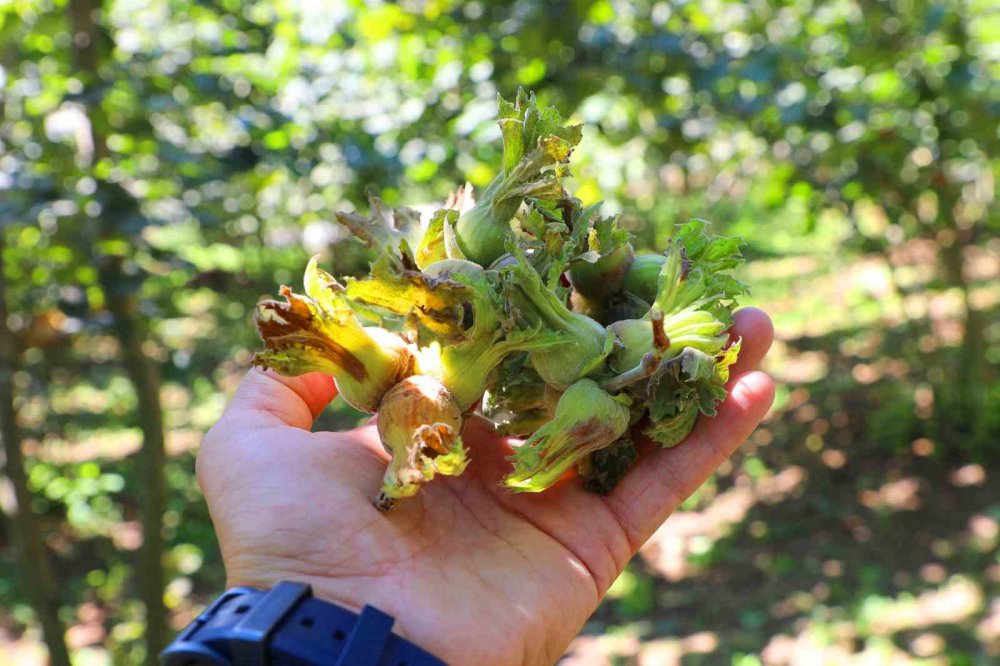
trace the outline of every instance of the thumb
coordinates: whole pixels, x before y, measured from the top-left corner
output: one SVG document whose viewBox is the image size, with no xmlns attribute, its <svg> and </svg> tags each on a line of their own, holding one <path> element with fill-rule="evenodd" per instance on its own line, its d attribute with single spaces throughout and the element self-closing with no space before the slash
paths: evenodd
<svg viewBox="0 0 1000 666">
<path fill-rule="evenodd" d="M 254 368 L 249 371 L 241 382 L 232 400 L 223 415 L 222 420 L 232 419 L 243 425 L 272 426 L 281 424 L 309 431 L 315 418 L 338 394 L 332 377 L 323 373 L 316 372 L 294 377 L 284 377 L 272 371 Z"/>
</svg>

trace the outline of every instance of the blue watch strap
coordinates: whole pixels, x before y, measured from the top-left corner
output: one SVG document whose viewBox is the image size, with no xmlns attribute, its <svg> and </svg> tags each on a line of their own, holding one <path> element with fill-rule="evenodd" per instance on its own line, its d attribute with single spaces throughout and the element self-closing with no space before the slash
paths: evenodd
<svg viewBox="0 0 1000 666">
<path fill-rule="evenodd" d="M 232 629 L 232 635 L 230 639 L 233 663 L 267 665 L 268 657 L 267 652 L 270 636 L 284 619 L 302 600 L 311 596 L 311 590 L 308 585 L 290 582 L 281 582 L 263 596 L 262 603 L 258 603 L 248 612 L 244 613 L 242 618 Z"/>
<path fill-rule="evenodd" d="M 340 656 L 339 661 L 344 664 L 357 664 L 367 666 L 376 666 L 383 646 L 391 634 L 391 628 L 394 622 L 392 617 L 370 606 L 365 606 L 362 610 L 354 627 Z"/>
<path fill-rule="evenodd" d="M 250 588 L 235 588 L 224 593 L 177 637 L 160 655 L 162 666 L 353 666 L 444 666 L 444 662 L 391 632 L 394 618 L 370 606 L 365 606 L 359 614 L 331 603 L 312 598 L 310 586 L 299 583 L 282 582 L 267 592 Z"/>
</svg>

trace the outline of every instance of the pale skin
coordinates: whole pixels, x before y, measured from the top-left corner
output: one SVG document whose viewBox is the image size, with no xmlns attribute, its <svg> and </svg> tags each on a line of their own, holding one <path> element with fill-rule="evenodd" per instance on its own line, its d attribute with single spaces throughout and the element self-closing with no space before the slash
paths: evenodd
<svg viewBox="0 0 1000 666">
<path fill-rule="evenodd" d="M 553 664 L 564 652 L 632 556 L 677 507 L 748 437 L 769 408 L 775 391 L 771 379 L 757 368 L 772 342 L 773 328 L 765 313 L 750 307 L 737 313 L 732 335 L 743 338 L 743 347 L 729 386 L 730 393 L 714 419 L 701 418 L 687 441 L 669 451 L 642 444 L 640 460 L 609 497 L 587 493 L 572 474 L 542 494 L 511 494 L 499 486 L 513 442 L 494 434 L 482 419 L 469 418 L 462 433 L 472 461 L 462 477 L 437 479 L 384 515 L 370 503 L 379 487 L 388 458 L 372 425 L 345 432 L 309 432 L 314 419 L 337 394 L 332 378 L 317 373 L 290 379 L 255 370 L 246 376 L 219 422 L 206 436 L 198 457 L 198 476 L 217 531 L 230 586 L 270 587 L 282 579 L 309 583 L 317 597 L 357 609 L 368 603 L 396 617 L 395 631 L 451 664 Z"/>
</svg>

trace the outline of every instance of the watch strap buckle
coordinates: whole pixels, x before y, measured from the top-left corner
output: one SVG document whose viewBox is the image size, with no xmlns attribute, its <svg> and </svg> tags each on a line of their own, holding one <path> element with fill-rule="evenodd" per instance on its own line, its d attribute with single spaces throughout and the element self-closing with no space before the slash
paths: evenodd
<svg viewBox="0 0 1000 666">
<path fill-rule="evenodd" d="M 301 601 L 312 596 L 311 586 L 302 583 L 283 581 L 265 593 L 263 597 L 232 630 L 233 634 L 230 643 L 234 663 L 249 666 L 267 666 L 269 641 L 270 636 L 287 615 L 292 612 Z"/>
</svg>

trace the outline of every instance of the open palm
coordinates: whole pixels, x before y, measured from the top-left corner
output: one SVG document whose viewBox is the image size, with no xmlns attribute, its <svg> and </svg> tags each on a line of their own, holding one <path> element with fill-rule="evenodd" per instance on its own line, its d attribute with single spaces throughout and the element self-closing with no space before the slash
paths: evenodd
<svg viewBox="0 0 1000 666">
<path fill-rule="evenodd" d="M 254 370 L 246 376 L 227 411 L 205 438 L 198 460 L 198 475 L 218 533 L 230 585 L 269 587 L 282 579 L 310 583 L 317 597 L 354 607 L 370 604 L 396 617 L 395 631 L 452 664 L 554 664 L 628 561 L 674 509 L 748 436 L 770 406 L 774 389 L 769 377 L 755 370 L 773 339 L 770 320 L 759 310 L 747 309 L 737 313 L 733 334 L 745 340 L 730 386 L 730 394 L 715 419 L 702 419 L 683 445 L 670 450 L 647 450 L 611 495 L 604 497 L 585 492 L 579 479 L 569 478 L 543 494 L 511 494 L 498 484 L 509 468 L 510 442 L 492 432 L 485 420 L 468 418 L 462 434 L 472 460 L 462 477 L 439 477 L 386 516 L 371 506 L 388 458 L 372 425 L 345 432 L 309 432 L 314 418 L 337 394 L 331 378 L 317 373 L 291 379 Z"/>
</svg>

